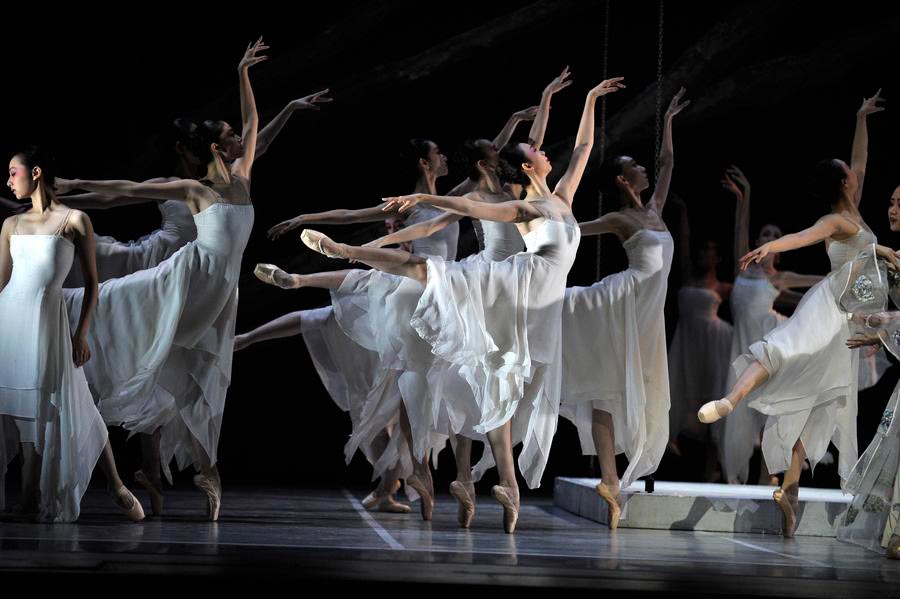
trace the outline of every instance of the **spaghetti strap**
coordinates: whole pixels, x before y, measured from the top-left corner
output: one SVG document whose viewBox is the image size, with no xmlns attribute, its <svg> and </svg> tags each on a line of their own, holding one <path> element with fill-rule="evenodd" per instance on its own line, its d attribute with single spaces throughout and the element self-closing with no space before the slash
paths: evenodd
<svg viewBox="0 0 900 599">
<path fill-rule="evenodd" d="M 55 235 L 60 236 L 64 236 L 64 231 L 70 215 L 73 209 L 69 209 L 66 213 L 64 218 L 61 223 L 56 232 Z"/>
<path fill-rule="evenodd" d="M 18 234 L 18 225 L 20 216 L 18 213 L 16 216 L 15 214 L 14 229 L 13 234 Z"/>
</svg>

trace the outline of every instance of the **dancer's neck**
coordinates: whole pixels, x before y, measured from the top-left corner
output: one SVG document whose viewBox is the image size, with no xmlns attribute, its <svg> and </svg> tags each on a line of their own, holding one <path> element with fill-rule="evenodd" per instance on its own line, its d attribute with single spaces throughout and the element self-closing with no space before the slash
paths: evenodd
<svg viewBox="0 0 900 599">
<path fill-rule="evenodd" d="M 419 178 L 415 184 L 414 193 L 419 193 L 432 195 L 436 195 L 436 179 L 437 177 L 428 173 L 423 173 Z"/>
</svg>

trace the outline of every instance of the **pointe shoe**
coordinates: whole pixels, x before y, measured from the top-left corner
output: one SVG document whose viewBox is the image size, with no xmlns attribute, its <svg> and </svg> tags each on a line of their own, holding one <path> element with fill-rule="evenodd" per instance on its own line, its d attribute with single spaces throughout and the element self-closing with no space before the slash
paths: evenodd
<svg viewBox="0 0 900 599">
<path fill-rule="evenodd" d="M 290 279 L 290 275 L 274 264 L 262 263 L 258 263 L 255 267 L 253 273 L 258 279 L 265 283 L 284 289 L 290 289 L 293 287 L 288 285 L 286 279 Z"/>
<path fill-rule="evenodd" d="M 432 519 L 434 504 L 434 499 L 433 482 L 429 473 L 427 485 L 416 475 L 409 476 L 406 480 L 406 484 L 413 488 L 420 496 L 420 504 L 422 519 L 425 521 L 431 521 Z"/>
<path fill-rule="evenodd" d="M 346 257 L 339 254 L 328 251 L 323 246 L 323 242 L 333 242 L 331 239 L 322 233 L 311 229 L 304 229 L 301 233 L 301 239 L 304 244 L 311 249 L 330 258 L 337 259 L 345 259 Z"/>
<path fill-rule="evenodd" d="M 400 480 L 396 480 L 391 491 L 383 495 L 378 493 L 379 488 L 377 488 L 368 494 L 361 502 L 361 504 L 365 509 L 370 510 L 376 509 L 377 506 L 388 498 L 399 505 L 405 505 L 396 501 L 394 494 L 400 489 L 401 485 Z M 385 510 L 375 510 L 378 511 L 387 511 Z"/>
<path fill-rule="evenodd" d="M 892 535 L 889 540 L 888 544 L 886 548 L 886 558 L 896 560 L 900 559 L 900 535 Z"/>
<path fill-rule="evenodd" d="M 785 538 L 793 538 L 795 533 L 796 523 L 795 507 L 793 502 L 789 500 L 788 496 L 781 487 L 773 492 L 773 499 L 781 511 L 783 524 L 782 529 L 782 533 Z"/>
<path fill-rule="evenodd" d="M 208 477 L 202 474 L 198 474 L 193 477 L 193 482 L 195 486 L 206 494 L 208 502 L 207 507 L 207 515 L 210 521 L 216 522 L 218 519 L 221 502 L 221 483 L 217 476 Z"/>
<path fill-rule="evenodd" d="M 731 414 L 734 408 L 733 404 L 726 398 L 705 403 L 698 411 L 698 418 L 701 423 L 710 424 L 715 422 Z"/>
<path fill-rule="evenodd" d="M 142 470 L 139 470 L 134 473 L 134 480 L 141 485 L 149 493 L 151 502 L 151 512 L 152 516 L 161 516 L 162 512 L 164 499 L 161 488 L 156 486 Z"/>
<path fill-rule="evenodd" d="M 124 485 L 113 491 L 114 490 L 110 490 L 117 505 L 124 515 L 132 521 L 138 522 L 144 519 L 145 515 L 141 504 L 137 498 Z"/>
<path fill-rule="evenodd" d="M 596 485 L 596 493 L 607 503 L 609 515 L 608 520 L 610 529 L 615 530 L 617 529 L 621 512 L 621 508 L 618 502 L 619 491 L 613 493 L 609 487 L 602 483 Z"/>
<path fill-rule="evenodd" d="M 397 501 L 392 493 L 391 495 L 382 496 L 370 509 L 370 511 L 389 513 L 399 513 L 406 514 L 411 512 L 412 508 L 408 505 Z"/>
<path fill-rule="evenodd" d="M 514 494 L 506 487 L 499 485 L 492 486 L 492 496 L 503 506 L 504 518 L 503 523 L 505 533 L 512 534 L 515 530 L 517 523 L 519 512 L 519 501 L 518 490 Z"/>
<path fill-rule="evenodd" d="M 459 504 L 458 509 L 458 521 L 461 528 L 469 528 L 475 514 L 475 498 L 474 483 L 469 482 L 453 481 L 450 485 L 450 494 L 457 499 Z"/>
</svg>

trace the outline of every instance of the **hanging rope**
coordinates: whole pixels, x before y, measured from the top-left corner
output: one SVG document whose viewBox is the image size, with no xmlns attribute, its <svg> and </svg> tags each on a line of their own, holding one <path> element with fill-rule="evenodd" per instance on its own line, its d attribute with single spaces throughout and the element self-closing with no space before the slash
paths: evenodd
<svg viewBox="0 0 900 599">
<path fill-rule="evenodd" d="M 602 67 L 602 80 L 608 79 L 608 63 L 610 8 L 610 4 L 611 0 L 605 0 L 604 7 L 604 23 L 603 44 Z M 606 117 L 607 111 L 606 96 L 602 96 L 601 101 L 600 130 L 599 159 L 601 165 L 604 161 L 606 156 Z M 595 279 L 599 281 L 601 270 L 601 236 L 596 236 L 596 266 Z M 603 196 L 602 192 L 598 192 L 598 206 L 597 213 L 598 219 L 603 213 Z"/>
<path fill-rule="evenodd" d="M 658 180 L 660 164 L 661 136 L 662 85 L 663 55 L 664 11 L 664 0 L 659 0 L 658 27 L 657 75 L 655 118 L 655 143 L 654 166 L 654 181 Z"/>
</svg>

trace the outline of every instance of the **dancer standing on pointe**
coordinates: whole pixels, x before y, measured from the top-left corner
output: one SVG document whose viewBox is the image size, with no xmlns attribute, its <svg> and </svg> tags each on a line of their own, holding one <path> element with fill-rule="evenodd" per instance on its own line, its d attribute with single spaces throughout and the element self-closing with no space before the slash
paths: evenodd
<svg viewBox="0 0 900 599">
<path fill-rule="evenodd" d="M 616 156 L 601 165 L 600 182 L 606 205 L 615 202 L 622 208 L 580 225 L 582 235 L 614 233 L 622 242 L 628 256 L 629 268 L 588 287 L 574 287 L 567 290 L 562 314 L 564 371 L 561 414 L 576 424 L 584 455 L 598 455 L 602 479 L 596 491 L 609 507 L 609 527 L 616 529 L 620 513 L 619 496 L 621 487 L 655 471 L 668 443 L 669 395 L 664 315 L 667 280 L 673 253 L 673 241 L 661 217 L 669 189 L 674 161 L 671 121 L 690 103 L 681 101 L 685 91 L 683 87 L 673 98 L 666 112 L 658 181 L 648 204 L 643 203 L 639 194 L 649 187 L 646 169 L 629 156 Z M 620 482 L 614 456 L 623 452 L 628 456 L 629 464 Z"/>
<path fill-rule="evenodd" d="M 501 153 L 500 181 L 521 185 L 526 199 L 491 204 L 466 198 L 420 194 L 388 198 L 384 209 L 406 211 L 422 203 L 482 220 L 517 223 L 528 249 L 499 262 L 480 260 L 449 262 L 433 256 L 425 258 L 398 250 L 366 248 L 336 243 L 318 232 L 307 229 L 301 237 L 308 246 L 331 257 L 356 260 L 410 278 L 426 286 L 410 323 L 438 357 L 448 362 L 468 384 L 472 394 L 446 397 L 459 412 L 478 416 L 464 434 L 486 434 L 501 479 L 491 492 L 504 509 L 504 530 L 511 534 L 516 528 L 520 502 L 512 450 L 515 443 L 523 442 L 518 465 L 529 487 L 538 487 L 556 428 L 559 403 L 561 335 L 560 314 L 567 273 L 573 261 L 580 235 L 570 207 L 593 146 L 595 105 L 597 98 L 625 87 L 621 77 L 604 81 L 588 93 L 569 166 L 552 192 L 545 181 L 552 167 L 545 154 L 524 143 L 506 146 Z"/>
<path fill-rule="evenodd" d="M 735 279 L 731 296 L 732 315 L 735 333 L 730 349 L 730 356 L 726 370 L 727 375 L 726 390 L 733 387 L 736 377 L 730 365 L 754 343 L 760 340 L 787 317 L 776 312 L 773 306 L 778 297 L 791 289 L 811 287 L 824 278 L 819 275 L 805 275 L 777 269 L 777 254 L 771 254 L 758 264 L 753 264 L 741 272 L 739 258 L 750 252 L 749 235 L 751 184 L 742 171 L 733 164 L 725 173 L 721 185 L 736 198 L 734 239 Z M 766 418 L 764 414 L 748 408 L 746 402 L 741 402 L 724 422 L 724 439 L 719 448 L 724 477 L 728 483 L 736 484 L 749 482 L 749 464 L 755 447 L 759 446 Z M 757 247 L 782 237 L 782 230 L 772 223 L 761 226 L 754 244 Z M 778 485 L 778 475 L 769 473 L 765 463 L 761 458 L 758 484 Z"/>
<path fill-rule="evenodd" d="M 254 211 L 250 199 L 250 173 L 254 161 L 258 119 L 248 69 L 267 58 L 258 54 L 268 48 L 260 40 L 249 46 L 239 65 L 243 134 L 239 139 L 224 121 L 207 121 L 197 127 L 191 151 L 206 163 L 206 175 L 201 181 L 181 180 L 165 183 L 139 183 L 128 181 L 57 181 L 61 190 L 82 189 L 103 194 L 185 202 L 192 211 L 198 236 L 158 266 L 101 284 L 96 318 L 88 335 L 98 353 L 85 371 L 94 394 L 100 398 L 100 410 L 106 422 L 137 432 L 152 433 L 160 428 L 161 465 L 169 478 L 169 463 L 174 457 L 181 469 L 193 465 L 199 472 L 193 481 L 207 496 L 208 517 L 217 520 L 222 495 L 216 455 L 227 389 L 230 381 L 238 281 L 242 255 L 252 228 Z M 75 294 L 68 298 L 70 317 L 80 308 L 81 295 Z M 238 156 L 229 168 L 225 161 L 227 156 Z"/>
<path fill-rule="evenodd" d="M 796 512 L 799 505 L 799 479 L 804 459 L 814 467 L 826 452 L 829 442 L 833 442 L 840 453 L 838 471 L 842 481 L 846 481 L 857 458 L 856 431 L 857 355 L 845 346 L 851 332 L 847 311 L 837 302 L 847 284 L 856 285 L 856 300 L 876 309 L 884 290 L 870 278 L 851 279 L 859 252 L 867 252 L 869 258 L 882 257 L 895 267 L 900 266 L 900 261 L 891 249 L 878 245 L 875 236 L 863 221 L 858 209 L 862 181 L 865 173 L 866 148 L 855 135 L 850 167 L 839 159 L 821 161 L 815 166 L 810 193 L 829 212 L 807 229 L 763 244 L 741 258 L 741 270 L 745 272 L 752 263 L 760 264 L 768 255 L 825 242 L 832 269 L 828 276 L 806 294 L 791 317 L 750 347 L 733 365 L 739 377 L 725 398 L 704 404 L 697 414 L 701 422 L 711 423 L 729 415 L 737 404 L 750 395 L 748 406 L 768 416 L 761 445 L 769 473 L 784 472 L 782 484 L 772 495 L 783 515 L 783 536 L 792 538 L 796 524 Z M 857 115 L 858 123 L 865 120 L 868 114 L 882 110 L 880 94 L 864 101 Z"/>
<path fill-rule="evenodd" d="M 73 522 L 79 517 L 81 499 L 99 459 L 112 497 L 130 520 L 137 521 L 145 518 L 140 504 L 119 478 L 104 423 L 92 399 L 82 367 L 92 356 L 87 334 L 98 296 L 92 224 L 83 212 L 70 210 L 58 203 L 54 194 L 55 175 L 52 158 L 35 146 L 13 156 L 9 164 L 8 186 L 19 200 L 31 199 L 31 209 L 5 220 L 0 233 L 0 414 L 15 420 L 23 455 L 22 497 L 18 512 L 52 522 Z M 71 333 L 61 286 L 76 253 L 87 276 L 84 289 L 85 301 Z"/>
</svg>

